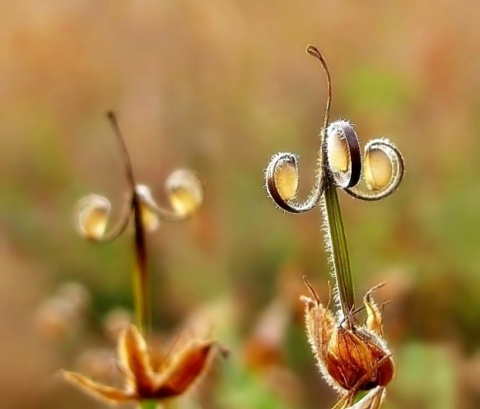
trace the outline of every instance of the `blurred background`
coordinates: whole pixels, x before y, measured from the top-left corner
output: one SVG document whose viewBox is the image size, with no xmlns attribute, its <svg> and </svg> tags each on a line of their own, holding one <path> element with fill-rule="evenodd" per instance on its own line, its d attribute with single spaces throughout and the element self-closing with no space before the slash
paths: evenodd
<svg viewBox="0 0 480 409">
<path fill-rule="evenodd" d="M 147 238 L 151 260 L 154 326 L 161 339 L 189 333 L 185 321 L 208 322 L 217 338 L 232 351 L 228 359 L 215 358 L 205 380 L 177 402 L 179 408 L 331 408 L 337 399 L 319 375 L 304 334 L 301 277 L 306 274 L 326 301 L 329 270 L 323 248 L 320 211 L 291 216 L 276 209 L 264 190 L 263 172 L 272 154 L 288 150 L 300 155 L 301 193 L 306 195 L 311 187 L 325 100 L 325 80 L 319 64 L 304 52 L 309 43 L 315 44 L 327 59 L 333 78 L 332 119 L 351 119 L 362 142 L 384 135 L 396 143 L 406 159 L 407 173 L 399 191 L 387 199 L 372 204 L 355 200 L 340 192 L 359 301 L 366 290 L 383 280 L 387 283 L 377 298 L 392 301 L 385 309 L 386 336 L 397 363 L 397 376 L 389 387 L 385 408 L 480 408 L 480 234 L 480 185 L 477 180 L 480 170 L 480 58 L 480 9 L 475 1 L 284 1 L 173 0 L 155 1 L 18 0 L 0 3 L 0 230 L 0 407 L 5 408 L 105 408 L 58 378 L 59 368 L 73 369 L 108 383 L 115 382 L 114 327 L 127 318 L 131 307 L 132 231 L 111 244 L 95 245 L 78 238 L 72 224 L 72 210 L 79 197 L 92 192 L 108 196 L 118 217 L 127 189 L 121 157 L 104 113 L 111 108 L 117 113 L 138 179 L 149 185 L 160 203 L 167 203 L 162 183 L 176 167 L 195 169 L 206 187 L 205 204 L 193 219 L 180 223 L 165 223 Z"/>
</svg>

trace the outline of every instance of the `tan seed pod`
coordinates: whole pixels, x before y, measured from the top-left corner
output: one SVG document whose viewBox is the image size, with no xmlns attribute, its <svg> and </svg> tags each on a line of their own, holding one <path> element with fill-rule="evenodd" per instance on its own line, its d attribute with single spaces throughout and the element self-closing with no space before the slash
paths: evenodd
<svg viewBox="0 0 480 409">
<path fill-rule="evenodd" d="M 181 169 L 173 172 L 167 179 L 165 183 L 165 187 L 167 192 L 168 198 L 176 214 L 180 216 L 185 217 L 192 215 L 199 207 L 203 201 L 203 197 L 204 193 L 202 184 L 196 174 L 188 170 Z"/>
<path fill-rule="evenodd" d="M 159 228 L 160 224 L 160 219 L 156 211 L 157 205 L 152 195 L 149 187 L 145 185 L 138 185 L 135 187 L 135 191 L 140 200 L 141 204 L 141 212 L 142 222 L 143 226 L 147 232 L 152 232 Z"/>
<path fill-rule="evenodd" d="M 78 233 L 83 237 L 89 240 L 101 240 L 105 233 L 111 209 L 111 204 L 105 197 L 95 194 L 91 194 L 80 199 L 75 206 L 75 226 Z"/>
<path fill-rule="evenodd" d="M 274 175 L 274 179 L 277 190 L 283 200 L 287 201 L 292 199 L 296 196 L 298 188 L 298 184 L 299 180 L 298 171 L 296 162 L 295 157 L 290 155 L 279 161 L 276 165 Z"/>
<path fill-rule="evenodd" d="M 327 148 L 328 162 L 331 168 L 334 173 L 343 173 L 348 171 L 350 167 L 350 155 L 347 141 L 344 135 L 340 134 L 339 129 L 335 129 L 338 131 L 333 133 L 329 133 L 327 140 Z"/>
<path fill-rule="evenodd" d="M 385 151 L 381 149 L 370 149 L 365 153 L 364 168 L 364 177 L 366 183 L 371 190 L 377 191 L 385 189 L 391 182 L 393 174 L 393 168 L 391 159 Z"/>
</svg>

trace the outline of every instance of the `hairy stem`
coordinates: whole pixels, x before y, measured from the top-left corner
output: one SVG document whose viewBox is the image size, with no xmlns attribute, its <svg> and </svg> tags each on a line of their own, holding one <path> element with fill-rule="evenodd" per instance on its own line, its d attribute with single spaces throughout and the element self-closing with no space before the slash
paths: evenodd
<svg viewBox="0 0 480 409">
<path fill-rule="evenodd" d="M 328 173 L 325 178 L 325 186 L 322 210 L 324 215 L 326 236 L 327 251 L 330 251 L 332 256 L 333 271 L 341 309 L 344 317 L 347 317 L 354 309 L 355 295 L 349 255 L 347 243 L 342 216 L 335 184 L 332 178 Z"/>
</svg>

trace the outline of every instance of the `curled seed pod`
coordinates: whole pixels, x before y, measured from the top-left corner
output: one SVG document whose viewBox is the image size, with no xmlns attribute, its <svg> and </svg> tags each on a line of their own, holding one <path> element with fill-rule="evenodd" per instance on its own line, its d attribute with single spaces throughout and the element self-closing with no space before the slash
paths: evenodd
<svg viewBox="0 0 480 409">
<path fill-rule="evenodd" d="M 345 189 L 348 194 L 363 200 L 379 200 L 389 195 L 395 191 L 401 182 L 404 174 L 404 162 L 401 153 L 392 143 L 385 139 L 375 139 L 370 141 L 366 144 L 363 163 L 363 168 L 362 183 L 352 188 Z"/>
<path fill-rule="evenodd" d="M 338 185 L 343 188 L 351 187 L 357 184 L 360 178 L 361 170 L 361 159 L 359 143 L 357 136 L 351 124 L 347 121 L 339 120 L 329 125 L 326 134 L 326 151 L 329 169 Z"/>
<path fill-rule="evenodd" d="M 298 183 L 299 179 L 298 172 L 297 161 L 295 156 L 291 154 L 282 154 L 278 161 L 271 161 L 276 164 L 273 174 L 274 182 L 277 190 L 281 198 L 286 201 L 293 199 L 296 195 L 298 190 Z"/>
<path fill-rule="evenodd" d="M 75 226 L 78 233 L 83 237 L 89 240 L 98 241 L 102 239 L 105 233 L 111 209 L 111 205 L 108 199 L 102 196 L 94 194 L 91 194 L 80 199 L 75 206 Z"/>
<path fill-rule="evenodd" d="M 269 162 L 265 172 L 266 190 L 273 201 L 283 210 L 293 213 L 302 213 L 310 210 L 319 202 L 323 187 L 323 172 L 317 172 L 315 184 L 310 193 L 309 197 L 303 202 L 299 203 L 294 200 L 297 194 L 299 180 L 297 156 L 291 153 L 278 153 L 273 155 Z"/>
<path fill-rule="evenodd" d="M 366 150 L 365 154 L 364 165 L 365 181 L 369 188 L 374 191 L 380 191 L 386 188 L 391 182 L 393 174 L 393 164 L 391 158 L 385 150 L 379 147 Z"/>
<path fill-rule="evenodd" d="M 204 192 L 202 184 L 196 174 L 188 170 L 180 169 L 173 172 L 167 179 L 165 183 L 165 188 L 171 205 L 177 215 L 183 217 L 187 217 L 193 214 L 199 207 L 203 201 Z"/>
<path fill-rule="evenodd" d="M 141 203 L 141 213 L 142 223 L 146 231 L 150 232 L 154 231 L 159 228 L 160 223 L 160 219 L 156 211 L 157 205 L 152 195 L 149 187 L 145 185 L 139 185 L 135 186 L 135 192 Z"/>
</svg>

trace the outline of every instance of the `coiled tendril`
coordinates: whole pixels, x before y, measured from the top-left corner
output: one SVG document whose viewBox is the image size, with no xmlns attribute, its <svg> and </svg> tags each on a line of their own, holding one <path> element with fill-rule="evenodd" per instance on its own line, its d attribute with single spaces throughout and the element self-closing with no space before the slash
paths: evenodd
<svg viewBox="0 0 480 409">
<path fill-rule="evenodd" d="M 114 240 L 124 232 L 129 223 L 134 217 L 136 207 L 138 206 L 141 223 L 144 229 L 148 231 L 155 230 L 159 225 L 160 221 L 176 221 L 183 220 L 194 214 L 203 201 L 203 186 L 196 174 L 188 170 L 179 169 L 170 174 L 165 182 L 165 190 L 172 209 L 167 209 L 157 205 L 148 186 L 136 183 L 131 162 L 126 145 L 121 133 L 114 113 L 108 111 L 107 115 L 118 141 L 122 154 L 125 167 L 126 177 L 130 188 L 127 201 L 119 219 L 108 232 L 107 229 L 111 208 L 111 203 L 107 198 L 96 194 L 90 194 L 80 199 L 75 206 L 75 223 L 77 231 L 81 236 L 89 240 L 101 242 L 106 242 Z"/>
<path fill-rule="evenodd" d="M 297 156 L 291 153 L 278 153 L 272 157 L 267 167 L 265 177 L 268 194 L 277 205 L 284 210 L 293 213 L 302 213 L 311 209 L 319 202 L 325 187 L 325 178 L 330 177 L 336 186 L 341 188 L 350 195 L 359 199 L 370 201 L 382 199 L 395 191 L 401 182 L 404 172 L 404 163 L 401 153 L 391 142 L 384 138 L 374 139 L 366 144 L 362 155 L 358 138 L 353 126 L 347 121 L 341 120 L 329 123 L 332 92 L 330 72 L 322 55 L 316 47 L 311 45 L 307 47 L 307 53 L 319 60 L 326 75 L 327 87 L 327 98 L 323 125 L 320 135 L 320 144 L 318 155 L 315 183 L 307 199 L 301 203 L 296 200 L 299 178 L 298 171 Z"/>
</svg>

